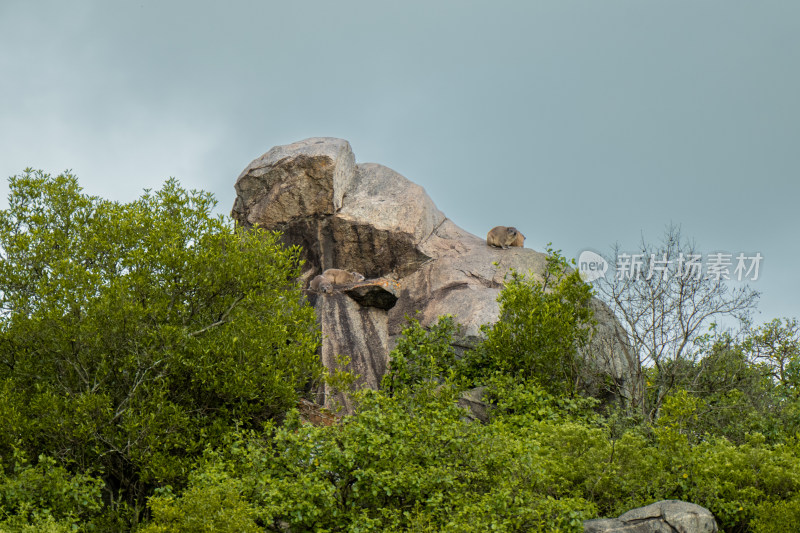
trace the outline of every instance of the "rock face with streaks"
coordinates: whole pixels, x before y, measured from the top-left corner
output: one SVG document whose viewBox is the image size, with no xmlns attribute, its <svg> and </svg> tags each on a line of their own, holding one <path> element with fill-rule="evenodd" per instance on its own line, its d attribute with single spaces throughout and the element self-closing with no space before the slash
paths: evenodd
<svg viewBox="0 0 800 533">
<path fill-rule="evenodd" d="M 453 314 L 462 327 L 462 336 L 456 343 L 465 348 L 480 336 L 480 326 L 498 320 L 499 308 L 496 300 L 509 269 L 540 275 L 544 269 L 546 254 L 517 246 L 506 250 L 488 246 L 485 240 L 462 230 L 438 210 L 423 188 L 390 169 L 375 163 L 356 164 L 349 142 L 333 138 L 314 138 L 274 148 L 252 162 L 240 175 L 235 186 L 237 195 L 231 215 L 244 228 L 255 225 L 281 231 L 286 244 L 303 246 L 305 262 L 304 283 L 331 267 L 364 273 L 367 282 L 328 294 L 314 294 L 312 298 L 323 332 L 322 360 L 329 368 L 338 353 L 351 356 L 353 370 L 362 374 L 361 383 L 375 388 L 388 367 L 388 354 L 405 324 L 405 316 L 416 314 L 425 327 L 444 314 Z M 621 340 L 622 330 L 607 309 L 595 300 L 599 328 L 592 349 L 602 368 L 624 387 L 629 380 L 630 358 Z M 327 407 L 334 400 L 327 392 L 324 400 Z"/>
</svg>

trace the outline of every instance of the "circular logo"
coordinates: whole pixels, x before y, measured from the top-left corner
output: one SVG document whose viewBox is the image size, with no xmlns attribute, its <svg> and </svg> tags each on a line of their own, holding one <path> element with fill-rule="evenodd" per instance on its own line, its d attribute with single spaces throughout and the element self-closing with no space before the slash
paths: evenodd
<svg viewBox="0 0 800 533">
<path fill-rule="evenodd" d="M 580 255 L 578 259 L 578 270 L 583 280 L 587 282 L 591 282 L 604 277 L 608 269 L 608 264 L 604 258 L 593 251 L 585 250 Z"/>
</svg>

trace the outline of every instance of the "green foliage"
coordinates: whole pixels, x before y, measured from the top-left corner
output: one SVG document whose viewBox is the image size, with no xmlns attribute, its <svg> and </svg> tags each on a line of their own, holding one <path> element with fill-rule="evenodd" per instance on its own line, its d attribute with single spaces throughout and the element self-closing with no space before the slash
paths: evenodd
<svg viewBox="0 0 800 533">
<path fill-rule="evenodd" d="M 486 340 L 460 360 L 454 348 L 455 319 L 445 316 L 427 330 L 411 319 L 396 347 L 381 391 L 355 392 L 356 413 L 331 426 L 302 425 L 293 405 L 308 384 L 320 379 L 339 389 L 349 389 L 355 377 L 345 356 L 323 377 L 315 354 L 319 338 L 313 313 L 304 303 L 298 286 L 299 250 L 280 247 L 277 235 L 257 229 L 243 233 L 212 213 L 211 195 L 183 190 L 173 181 L 127 205 L 83 195 L 74 177 L 28 172 L 11 180 L 10 208 L 0 212 L 0 498 L 0 532 L 143 531 L 147 533 L 233 531 L 353 532 L 582 531 L 582 520 L 621 513 L 663 499 L 687 500 L 710 508 L 724 531 L 789 531 L 800 519 L 800 356 L 797 321 L 773 321 L 739 338 L 713 331 L 697 340 L 694 353 L 663 360 L 642 372 L 659 408 L 653 423 L 598 410 L 598 400 L 581 396 L 584 354 L 592 334 L 591 290 L 558 252 L 550 251 L 545 275 L 539 280 L 512 272 L 500 297 L 500 321 L 484 330 Z M 491 415 L 488 424 L 469 423 L 455 401 L 467 383 L 483 383 Z"/>
<path fill-rule="evenodd" d="M 704 442 L 692 449 L 687 464 L 687 483 L 683 497 L 707 507 L 712 511 L 720 524 L 726 530 L 743 529 L 766 508 L 790 498 L 800 490 L 800 460 L 797 444 L 769 446 L 760 434 L 753 434 L 745 444 L 737 446 L 721 439 Z"/>
<path fill-rule="evenodd" d="M 144 531 L 403 531 L 581 531 L 584 519 L 615 515 L 663 499 L 680 499 L 709 507 L 724 531 L 778 531 L 797 517 L 800 488 L 800 447 L 794 439 L 771 445 L 758 433 L 747 435 L 740 445 L 697 430 L 708 401 L 683 389 L 665 398 L 658 425 L 651 427 L 607 418 L 595 412 L 596 399 L 552 395 L 535 381 L 498 373 L 489 379 L 486 398 L 493 404 L 490 424 L 465 423 L 455 403 L 453 387 L 442 387 L 439 366 L 432 364 L 392 391 L 362 391 L 357 394 L 358 413 L 331 427 L 302 426 L 296 413 L 289 414 L 283 426 L 239 433 L 215 451 L 208 450 L 184 491 L 165 490 L 150 500 L 153 518 Z M 429 354 L 416 360 L 431 361 L 447 346 L 446 335 L 427 335 L 412 321 L 402 354 Z M 704 370 L 713 382 L 718 371 Z"/>
<path fill-rule="evenodd" d="M 0 427 L 9 429 L 0 434 L 0 454 L 7 455 L 15 444 L 33 454 L 44 453 L 76 472 L 98 473 L 104 479 L 110 507 L 135 522 L 152 488 L 165 483 L 181 485 L 204 446 L 215 443 L 236 427 L 257 427 L 291 408 L 308 382 L 319 375 L 318 337 L 313 311 L 304 304 L 296 278 L 299 273 L 299 250 L 282 248 L 277 235 L 256 229 L 248 232 L 236 230 L 231 223 L 210 213 L 216 202 L 210 194 L 184 190 L 172 179 L 161 188 L 125 205 L 84 195 L 73 175 L 53 177 L 29 170 L 10 180 L 9 209 L 0 212 Z"/>
<path fill-rule="evenodd" d="M 55 462 L 52 458 L 40 455 L 36 464 L 31 465 L 22 451 L 15 449 L 8 463 L 4 461 L 0 470 L 0 532 L 54 532 L 71 531 L 81 523 L 90 522 L 98 513 L 101 507 L 100 493 L 103 481 L 84 474 L 71 474 Z"/>
<path fill-rule="evenodd" d="M 239 493 L 256 514 L 255 522 L 271 532 L 288 526 L 293 531 L 582 531 L 581 522 L 595 513 L 593 505 L 583 499 L 550 491 L 552 480 L 545 477 L 535 441 L 521 439 L 501 425 L 488 427 L 462 422 L 462 413 L 447 396 L 425 394 L 410 412 L 402 400 L 369 390 L 359 393 L 360 412 L 343 420 L 340 425 L 327 427 L 302 426 L 290 419 L 285 426 L 259 436 L 242 436 L 225 449 L 209 456 L 203 472 L 227 471 L 228 479 L 241 483 Z M 186 505 L 183 500 L 200 496 L 186 492 L 180 498 L 154 501 L 162 508 L 154 513 L 156 526 L 163 526 L 165 515 L 177 516 Z M 202 499 L 210 499 L 217 489 L 209 484 Z M 419 386 L 434 389 L 433 383 Z"/>
<path fill-rule="evenodd" d="M 238 516 L 271 531 L 391 531 L 582 531 L 581 521 L 598 516 L 616 516 L 628 510 L 664 499 L 680 499 L 709 507 L 725 531 L 768 530 L 773 511 L 790 518 L 796 511 L 795 499 L 800 489 L 800 449 L 795 442 L 771 446 L 757 433 L 738 446 L 719 438 L 692 444 L 681 431 L 681 420 L 692 416 L 691 404 L 679 405 L 672 400 L 663 425 L 646 432 L 634 427 L 616 435 L 584 406 L 568 406 L 569 415 L 550 408 L 560 401 L 535 388 L 507 390 L 508 405 L 546 406 L 528 413 L 501 408 L 488 425 L 465 423 L 450 397 L 434 394 L 417 395 L 413 410 L 403 399 L 372 391 L 359 392 L 361 411 L 332 427 L 301 426 L 293 415 L 284 426 L 259 434 L 241 434 L 219 451 L 209 452 L 198 474 L 205 484 L 195 482 L 182 494 L 154 499 L 153 531 L 189 530 L 190 508 L 205 506 L 207 520 L 227 506 L 242 509 Z M 432 383 L 418 389 L 436 390 Z"/>
<path fill-rule="evenodd" d="M 180 514 L 200 500 L 211 510 L 220 506 L 218 492 L 224 489 L 244 517 L 268 531 L 536 531 L 581 531 L 583 519 L 616 515 L 666 498 L 690 501 L 711 509 L 723 531 L 778 531 L 797 521 L 800 489 L 800 446 L 788 432 L 775 432 L 769 441 L 754 428 L 776 426 L 764 411 L 786 405 L 769 378 L 770 369 L 751 360 L 742 345 L 725 335 L 709 335 L 699 344 L 703 357 L 670 375 L 682 379 L 663 400 L 657 425 L 597 412 L 597 399 L 552 392 L 535 373 L 526 379 L 498 365 L 477 366 L 474 353 L 463 367 L 452 351 L 452 323 L 446 318 L 427 331 L 411 320 L 393 356 L 393 368 L 380 392 L 362 391 L 357 395 L 358 412 L 332 427 L 301 426 L 293 414 L 284 426 L 259 434 L 240 434 L 227 447 L 208 454 L 199 471 L 214 482 L 153 502 L 156 517 L 151 527 L 181 528 L 189 516 Z M 492 415 L 489 424 L 465 423 L 455 401 L 462 368 L 481 376 Z"/>
<path fill-rule="evenodd" d="M 255 533 L 264 531 L 255 524 L 256 510 L 242 498 L 242 481 L 232 477 L 217 464 L 211 464 L 192 473 L 188 487 L 178 499 L 170 490 L 165 490 L 150 499 L 149 504 L 153 512 L 153 521 L 137 531 L 143 533 Z"/>
<path fill-rule="evenodd" d="M 486 399 L 492 406 L 492 415 L 494 419 L 522 427 L 532 421 L 543 421 L 556 422 L 575 421 L 591 424 L 599 423 L 600 417 L 594 410 L 600 402 L 594 398 L 577 396 L 554 396 L 534 380 L 522 381 L 507 375 L 497 374 L 487 381 Z"/>
<path fill-rule="evenodd" d="M 334 367 L 331 369 L 327 368 L 323 369 L 322 381 L 329 386 L 330 386 L 333 394 L 337 394 L 340 392 L 351 394 L 354 390 L 355 383 L 359 379 L 360 375 L 349 369 L 351 361 L 350 357 L 342 355 L 335 356 Z M 340 405 L 335 405 L 335 411 L 340 413 L 342 406 Z M 333 401 L 338 403 L 338 399 Z"/>
<path fill-rule="evenodd" d="M 780 392 L 785 398 L 795 400 L 800 399 L 800 326 L 797 319 L 784 318 L 783 320 L 775 319 L 753 330 L 743 344 L 743 348 L 749 352 L 754 360 L 761 362 L 771 370 L 771 374 L 780 387 Z"/>
<path fill-rule="evenodd" d="M 402 389 L 412 389 L 423 383 L 451 382 L 456 377 L 456 353 L 453 347 L 453 338 L 458 328 L 452 316 L 447 315 L 439 318 L 436 324 L 427 329 L 423 328 L 417 319 L 407 318 L 407 324 L 397 345 L 390 355 L 390 369 L 383 378 L 381 388 L 391 395 Z"/>
<path fill-rule="evenodd" d="M 778 366 L 754 355 L 753 340 L 760 330 L 738 339 L 726 332 L 718 332 L 713 326 L 709 333 L 697 338 L 693 360 L 681 359 L 662 365 L 662 374 L 652 367 L 647 375 L 650 395 L 654 395 L 668 381 L 672 393 L 664 397 L 658 423 L 662 425 L 665 413 L 672 411 L 678 399 L 683 403 L 693 402 L 692 418 L 683 420 L 682 432 L 695 442 L 708 435 L 723 436 L 737 444 L 744 443 L 748 434 L 756 432 L 763 434 L 770 442 L 779 442 L 794 435 L 800 429 L 799 406 L 790 383 L 779 380 Z M 791 347 L 785 346 L 787 354 L 791 352 Z M 792 360 L 787 359 L 787 368 Z M 790 370 L 782 375 L 789 376 Z"/>
<path fill-rule="evenodd" d="M 486 339 L 469 357 L 466 374 L 476 380 L 496 372 L 516 376 L 521 380 L 536 379 L 545 389 L 554 394 L 573 393 L 580 388 L 584 363 L 581 351 L 587 347 L 592 335 L 592 312 L 588 305 L 592 289 L 580 279 L 579 273 L 571 268 L 560 252 L 548 247 L 548 256 L 545 271 L 541 280 L 512 271 L 499 297 L 500 317 L 496 324 L 482 328 Z"/>
<path fill-rule="evenodd" d="M 794 533 L 800 523 L 800 496 L 795 496 L 791 500 L 785 501 L 767 501 L 757 506 L 754 512 L 754 517 L 750 525 L 753 533 Z"/>
</svg>

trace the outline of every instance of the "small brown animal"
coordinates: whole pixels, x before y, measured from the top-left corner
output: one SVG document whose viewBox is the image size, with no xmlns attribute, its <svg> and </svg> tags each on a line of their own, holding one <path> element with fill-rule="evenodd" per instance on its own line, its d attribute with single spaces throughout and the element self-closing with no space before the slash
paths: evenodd
<svg viewBox="0 0 800 533">
<path fill-rule="evenodd" d="M 333 289 L 331 282 L 326 278 L 322 275 L 318 275 L 312 279 L 309 286 L 310 290 L 317 292 L 327 293 L 331 293 Z"/>
<path fill-rule="evenodd" d="M 487 244 L 490 246 L 499 247 L 506 250 L 509 246 L 521 246 L 524 236 L 513 227 L 497 226 L 490 230 L 487 235 Z"/>
<path fill-rule="evenodd" d="M 363 275 L 357 272 L 351 272 L 339 269 L 328 269 L 323 272 L 322 276 L 334 285 L 345 285 L 354 283 L 365 280 Z"/>
<path fill-rule="evenodd" d="M 517 236 L 515 240 L 510 246 L 515 247 L 524 247 L 524 243 L 525 237 L 522 233 L 517 230 Z"/>
</svg>

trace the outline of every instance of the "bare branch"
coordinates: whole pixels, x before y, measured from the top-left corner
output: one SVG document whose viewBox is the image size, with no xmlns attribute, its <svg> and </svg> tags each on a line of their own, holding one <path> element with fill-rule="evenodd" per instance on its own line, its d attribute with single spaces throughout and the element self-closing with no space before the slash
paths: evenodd
<svg viewBox="0 0 800 533">
<path fill-rule="evenodd" d="M 197 336 L 211 329 L 227 323 L 228 317 L 237 304 L 242 301 L 246 296 L 242 295 L 235 300 L 231 305 L 221 316 L 217 321 L 199 330 L 189 333 L 189 336 Z"/>
<path fill-rule="evenodd" d="M 688 357 L 694 341 L 711 322 L 720 317 L 731 316 L 741 320 L 749 316 L 755 305 L 759 293 L 746 287 L 731 291 L 724 280 L 701 275 L 687 275 L 685 261 L 698 255 L 694 243 L 683 238 L 678 227 L 668 226 L 661 242 L 656 246 L 650 245 L 642 238 L 639 253 L 643 262 L 642 269 L 649 267 L 647 273 L 634 269 L 625 276 L 618 275 L 612 280 L 600 279 L 595 286 L 596 292 L 613 310 L 629 337 L 629 347 L 638 359 L 639 379 L 643 381 L 645 372 L 652 366 L 659 370 L 659 380 L 656 404 L 650 408 L 644 405 L 644 393 L 633 401 L 645 413 L 657 413 L 660 403 L 676 382 L 676 375 L 663 373 L 678 372 L 681 366 L 670 363 Z M 612 255 L 605 259 L 615 265 L 622 251 L 617 243 L 612 249 Z M 660 271 L 654 273 L 654 265 L 659 265 Z"/>
</svg>

